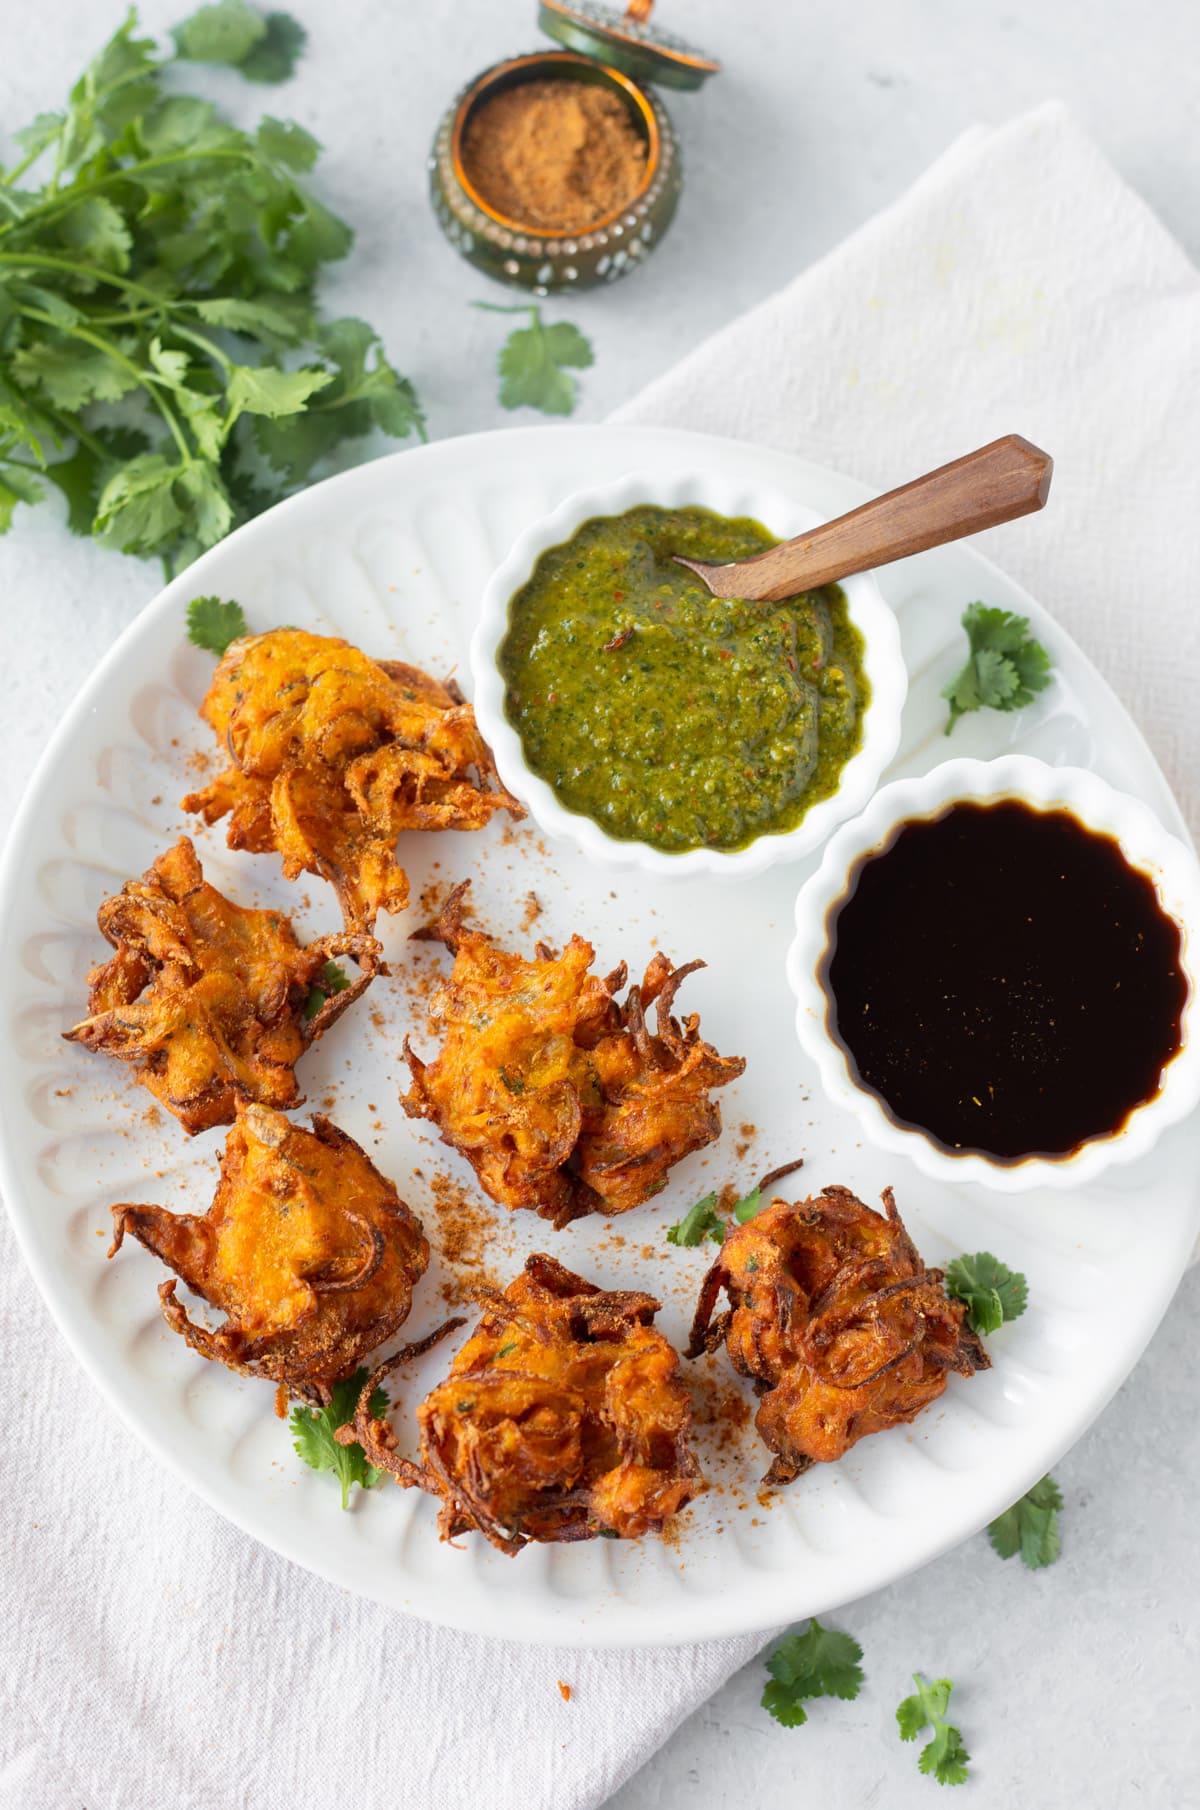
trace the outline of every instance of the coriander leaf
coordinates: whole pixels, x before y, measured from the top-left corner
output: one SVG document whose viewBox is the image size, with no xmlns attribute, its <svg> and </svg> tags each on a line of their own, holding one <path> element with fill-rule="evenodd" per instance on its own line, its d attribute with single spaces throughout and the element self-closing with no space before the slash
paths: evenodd
<svg viewBox="0 0 1200 1810">
<path fill-rule="evenodd" d="M 901 1740 L 914 1740 L 925 1727 L 931 1727 L 934 1735 L 922 1750 L 918 1763 L 921 1773 L 932 1774 L 940 1784 L 961 1784 L 967 1780 L 969 1756 L 958 1729 L 944 1720 L 953 1686 L 948 1678 L 929 1682 L 920 1674 L 913 1674 L 918 1693 L 903 1700 L 895 1711 Z"/>
<path fill-rule="evenodd" d="M 956 1785 L 966 1782 L 969 1776 L 969 1756 L 958 1729 L 952 1725 L 946 1724 L 937 1730 L 933 1738 L 921 1752 L 918 1761 L 919 1770 L 926 1775 L 932 1773 L 940 1785 Z"/>
<path fill-rule="evenodd" d="M 66 499 L 68 508 L 68 529 L 83 537 L 92 533 L 99 496 L 104 484 L 117 465 L 148 450 L 149 443 L 145 435 L 136 429 L 127 427 L 97 428 L 88 435 L 88 443 L 79 442 L 71 455 L 47 466 L 45 475 L 60 489 Z"/>
<path fill-rule="evenodd" d="M 332 379 L 319 404 L 303 416 L 277 425 L 263 418 L 255 423 L 257 445 L 270 464 L 295 482 L 303 479 L 342 439 L 366 435 L 374 426 L 394 437 L 404 437 L 414 430 L 423 435 L 424 425 L 413 387 L 393 370 L 372 327 L 351 317 L 320 325 L 317 336 L 322 354 L 333 367 Z"/>
<path fill-rule="evenodd" d="M 183 468 L 158 453 L 148 453 L 133 459 L 114 474 L 104 486 L 97 507 L 94 531 L 100 539 L 124 552 L 153 553 L 163 541 L 173 539 L 184 522 L 186 513 L 175 498 L 174 488 Z"/>
<path fill-rule="evenodd" d="M 1061 1542 L 1057 1515 L 1064 1505 L 1061 1492 L 1051 1476 L 1047 1475 L 1010 1508 L 988 1525 L 988 1535 L 993 1548 L 1002 1559 L 1007 1559 L 1019 1551 L 1024 1564 L 1031 1569 L 1043 1568 L 1059 1558 Z"/>
<path fill-rule="evenodd" d="M 380 338 L 367 323 L 349 316 L 322 325 L 318 330 L 318 340 L 324 355 L 336 367 L 337 379 L 325 402 L 336 404 L 340 413 L 349 412 L 350 428 L 343 423 L 342 433 L 363 433 L 374 425 L 391 436 L 401 438 L 413 431 L 424 435 L 424 423 L 413 387 L 395 371 L 386 358 Z"/>
<path fill-rule="evenodd" d="M 246 335 L 287 345 L 298 343 L 311 335 L 312 327 L 311 313 L 305 303 L 296 303 L 291 298 L 276 296 L 245 300 L 238 298 L 204 298 L 195 304 L 196 312 L 206 323 Z"/>
<path fill-rule="evenodd" d="M 321 148 L 317 140 L 294 122 L 283 121 L 267 116 L 260 122 L 256 135 L 257 144 L 267 157 L 297 171 L 307 171 L 315 164 Z"/>
<path fill-rule="evenodd" d="M 290 78 L 306 43 L 307 34 L 299 22 L 287 13 L 277 11 L 267 14 L 264 33 L 239 65 L 240 72 L 245 78 L 262 83 L 278 84 Z"/>
<path fill-rule="evenodd" d="M 235 507 L 235 517 L 238 523 L 249 520 L 282 499 L 285 493 L 282 489 L 269 488 L 259 483 L 255 477 L 242 466 L 230 461 L 228 447 L 223 462 L 228 492 Z"/>
<path fill-rule="evenodd" d="M 17 448 L 22 448 L 30 453 L 38 465 L 44 469 L 46 461 L 41 440 L 32 420 L 14 408 L 0 401 L 0 456 L 8 455 Z"/>
<path fill-rule="evenodd" d="M 335 1431 L 353 1420 L 359 1397 L 369 1375 L 365 1368 L 359 1368 L 353 1376 L 332 1385 L 330 1405 L 319 1409 L 297 1406 L 292 1411 L 289 1424 L 294 1436 L 294 1450 L 316 1472 L 330 1471 L 340 1482 L 342 1510 L 348 1509 L 350 1488 L 354 1485 L 364 1488 L 373 1487 L 385 1474 L 367 1462 L 362 1446 L 356 1442 L 343 1446 L 334 1439 Z M 387 1410 L 388 1398 L 383 1390 L 375 1389 L 368 1405 L 373 1416 L 382 1417 Z"/>
<path fill-rule="evenodd" d="M 220 148 L 235 149 L 241 136 L 224 124 L 215 106 L 195 96 L 169 96 L 152 109 L 141 123 L 140 134 L 145 151 L 152 156 L 161 156 L 176 151 L 187 150 L 199 155 L 204 151 Z"/>
<path fill-rule="evenodd" d="M 285 241 L 287 250 L 303 269 L 309 270 L 324 262 L 335 261 L 345 256 L 353 243 L 353 233 L 345 223 L 312 197 L 295 192 L 302 205 L 300 216 L 288 232 Z"/>
<path fill-rule="evenodd" d="M 170 388 L 180 389 L 186 386 L 190 360 L 186 351 L 165 351 L 160 340 L 157 336 L 151 340 L 148 351 L 150 364 Z"/>
<path fill-rule="evenodd" d="M 56 226 L 61 245 L 84 261 L 121 273 L 129 269 L 133 235 L 118 207 L 104 196 L 94 195 L 80 201 L 61 216 Z"/>
<path fill-rule="evenodd" d="M 311 989 L 301 1015 L 305 1022 L 312 1021 L 330 997 L 348 989 L 351 985 L 349 978 L 339 965 L 331 960 L 324 964 L 319 982 Z"/>
<path fill-rule="evenodd" d="M 50 333 L 33 344 L 20 347 L 11 355 L 10 368 L 13 379 L 20 388 L 38 391 L 55 407 L 73 412 L 90 403 L 102 401 L 115 401 L 137 386 L 138 376 L 103 350 Z"/>
<path fill-rule="evenodd" d="M 40 501 L 44 494 L 44 487 L 30 468 L 15 461 L 9 461 L 0 456 L 0 534 L 7 532 L 12 524 L 13 515 L 18 504 L 22 502 L 30 504 Z"/>
<path fill-rule="evenodd" d="M 33 282 L 18 279 L 10 283 L 10 292 L 14 303 L 25 303 L 37 308 L 49 315 L 56 326 L 67 328 L 80 324 L 85 317 L 80 308 L 57 293 Z"/>
<path fill-rule="evenodd" d="M 36 158 L 60 136 L 66 117 L 60 112 L 44 112 L 38 114 L 29 126 L 19 129 L 13 133 L 14 139 L 28 158 Z"/>
<path fill-rule="evenodd" d="M 202 596 L 191 599 L 187 607 L 187 627 L 189 640 L 195 645 L 220 657 L 234 641 L 250 633 L 241 605 L 235 601 L 223 601 L 214 596 Z"/>
<path fill-rule="evenodd" d="M 975 679 L 981 705 L 1002 711 L 1011 708 L 1010 701 L 1021 686 L 1019 676 L 1011 659 L 996 648 L 983 648 L 975 657 Z"/>
<path fill-rule="evenodd" d="M 761 1706 L 782 1726 L 791 1728 L 803 1725 L 808 1718 L 801 1699 L 794 1697 L 788 1686 L 773 1679 L 764 1687 L 761 1698 Z"/>
<path fill-rule="evenodd" d="M 962 616 L 962 626 L 967 631 L 970 653 L 966 664 L 941 693 L 951 706 L 945 734 L 950 734 L 960 716 L 985 707 L 1007 712 L 1025 707 L 1050 682 L 1051 664 L 1047 651 L 1029 635 L 1029 619 L 979 602 L 970 605 Z"/>
<path fill-rule="evenodd" d="M 311 396 L 333 381 L 330 372 L 314 369 L 286 372 L 269 365 L 257 367 L 235 366 L 229 378 L 227 397 L 231 409 L 238 414 L 243 412 L 275 418 L 293 415 L 301 411 Z"/>
<path fill-rule="evenodd" d="M 760 1187 L 756 1186 L 734 1205 L 731 1216 L 736 1223 L 745 1224 L 763 1210 Z"/>
<path fill-rule="evenodd" d="M 202 395 L 187 390 L 177 393 L 176 402 L 195 438 L 198 452 L 204 460 L 219 461 L 227 430 L 225 420 L 213 401 Z"/>
<path fill-rule="evenodd" d="M 175 483 L 175 496 L 181 506 L 184 530 L 197 544 L 198 550 L 204 550 L 225 536 L 232 524 L 233 510 L 218 469 L 213 463 L 197 460 L 181 470 Z"/>
<path fill-rule="evenodd" d="M 963 1301 L 967 1307 L 967 1317 L 975 1332 L 985 1336 L 994 1332 L 1006 1321 L 1015 1319 L 1025 1311 L 1028 1290 L 1026 1278 L 1022 1273 L 1013 1271 L 990 1253 L 985 1251 L 958 1257 L 946 1267 L 944 1284 L 947 1293 Z"/>
<path fill-rule="evenodd" d="M 136 79 L 149 75 L 155 68 L 156 46 L 151 38 L 136 39 L 133 35 L 138 23 L 136 11 L 130 7 L 123 22 L 89 65 L 81 81 L 71 93 L 73 102 L 82 92 L 103 99 L 110 90 L 126 86 Z"/>
<path fill-rule="evenodd" d="M 773 1681 L 764 1688 L 761 1705 L 782 1725 L 795 1728 L 808 1719 L 802 1701 L 825 1695 L 853 1701 L 858 1695 L 864 1680 L 861 1664 L 863 1653 L 859 1643 L 846 1633 L 825 1628 L 812 1616 L 805 1634 L 786 1636 L 765 1663 Z"/>
<path fill-rule="evenodd" d="M 265 19 L 244 0 L 216 0 L 204 6 L 172 30 L 179 59 L 223 65 L 240 65 L 250 52 L 265 36 L 267 28 Z"/>
<path fill-rule="evenodd" d="M 929 1718 L 920 1695 L 913 1695 L 903 1700 L 896 1709 L 896 1716 L 901 1740 L 912 1741 L 928 1724 Z"/>
<path fill-rule="evenodd" d="M 544 325 L 539 307 L 496 309 L 492 304 L 476 304 L 494 311 L 529 313 L 530 327 L 514 329 L 499 353 L 498 368 L 501 380 L 499 398 L 503 407 L 511 409 L 529 405 L 549 415 L 568 415 L 573 411 L 577 397 L 577 384 L 564 367 L 584 368 L 594 363 L 591 345 L 573 324 L 563 322 Z"/>
<path fill-rule="evenodd" d="M 47 467 L 46 475 L 62 492 L 67 502 L 69 530 L 76 535 L 85 536 L 91 533 L 101 484 L 101 462 L 90 448 L 81 443 L 70 456 Z"/>
<path fill-rule="evenodd" d="M 556 364 L 563 367 L 587 368 L 594 364 L 594 353 L 590 342 L 573 324 L 561 322 L 548 325 L 543 328 L 549 353 Z"/>
<path fill-rule="evenodd" d="M 711 1192 L 700 1200 L 677 1222 L 668 1229 L 666 1236 L 668 1242 L 678 1246 L 697 1246 L 707 1238 L 717 1243 L 722 1243 L 725 1235 L 725 1224 L 716 1210 L 718 1197 L 715 1192 Z"/>
</svg>

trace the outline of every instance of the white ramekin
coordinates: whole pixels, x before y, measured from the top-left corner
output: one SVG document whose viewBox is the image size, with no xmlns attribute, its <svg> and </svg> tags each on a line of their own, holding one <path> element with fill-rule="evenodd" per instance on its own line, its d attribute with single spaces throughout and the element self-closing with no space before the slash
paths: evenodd
<svg viewBox="0 0 1200 1810">
<path fill-rule="evenodd" d="M 820 866 L 800 891 L 796 905 L 796 934 L 788 955 L 788 979 L 797 1000 L 796 1029 L 801 1046 L 816 1063 L 827 1098 L 854 1113 L 873 1145 L 911 1160 L 927 1177 L 952 1183 L 978 1183 L 1002 1193 L 1074 1187 L 1095 1179 L 1106 1167 L 1145 1155 L 1165 1128 L 1182 1118 L 1200 1103 L 1200 1040 L 1193 1031 L 1200 976 L 1200 866 L 1191 851 L 1165 830 L 1146 806 L 1084 770 L 1051 766 L 1021 755 L 989 761 L 951 760 L 919 778 L 881 787 L 860 817 L 844 825 L 828 843 Z M 1014 1163 L 991 1159 L 977 1152 L 951 1152 L 917 1129 L 895 1121 L 878 1098 L 854 1079 L 846 1051 L 831 1029 L 832 1005 L 826 982 L 831 924 L 861 858 L 884 849 L 903 822 L 939 817 L 954 802 L 1016 799 L 1043 810 L 1067 810 L 1089 829 L 1114 837 L 1130 865 L 1150 877 L 1163 910 L 1180 926 L 1182 966 L 1188 982 L 1179 1050 L 1166 1066 L 1159 1094 L 1136 1109 L 1117 1132 L 1090 1140 L 1062 1158 L 1031 1157 Z"/>
<path fill-rule="evenodd" d="M 725 851 L 701 848 L 675 854 L 609 836 L 593 820 L 562 806 L 547 783 L 526 765 L 519 736 L 504 714 L 504 683 L 497 665 L 497 651 L 507 629 L 510 599 L 529 577 L 541 553 L 569 539 L 578 527 L 593 517 L 618 514 L 639 504 L 703 507 L 725 516 L 751 516 L 781 539 L 791 538 L 819 524 L 823 516 L 794 498 L 743 480 L 726 480 L 684 470 L 667 474 L 636 472 L 609 486 L 578 492 L 524 532 L 488 582 L 470 652 L 476 715 L 503 784 L 527 805 L 533 818 L 549 836 L 571 842 L 596 862 L 640 869 L 661 878 L 706 875 L 738 879 L 756 875 L 775 863 L 798 859 L 814 851 L 838 824 L 862 809 L 897 748 L 907 680 L 896 620 L 868 573 L 843 580 L 850 615 L 864 639 L 864 667 L 871 689 L 860 748 L 843 769 L 837 791 L 810 808 L 801 824 L 793 830 L 761 836 L 743 850 Z"/>
</svg>

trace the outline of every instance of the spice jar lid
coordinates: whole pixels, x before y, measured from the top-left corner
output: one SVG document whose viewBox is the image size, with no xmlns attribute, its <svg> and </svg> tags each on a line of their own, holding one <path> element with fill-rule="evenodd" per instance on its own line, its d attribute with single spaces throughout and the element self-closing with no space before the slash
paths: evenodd
<svg viewBox="0 0 1200 1810">
<path fill-rule="evenodd" d="M 625 10 L 587 0 L 540 0 L 539 25 L 546 33 L 570 49 L 601 60 L 638 80 L 679 89 L 698 89 L 711 74 L 719 72 L 722 65 L 671 32 L 649 23 L 653 0 L 630 0 Z"/>
</svg>

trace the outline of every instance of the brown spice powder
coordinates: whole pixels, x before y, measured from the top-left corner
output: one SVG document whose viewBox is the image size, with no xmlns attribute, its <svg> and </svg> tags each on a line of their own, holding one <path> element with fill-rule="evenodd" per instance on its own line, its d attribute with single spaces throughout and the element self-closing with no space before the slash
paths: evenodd
<svg viewBox="0 0 1200 1810">
<path fill-rule="evenodd" d="M 505 90 L 482 103 L 469 122 L 463 139 L 463 165 L 469 182 L 492 209 L 518 224 L 559 231 L 583 231 L 620 209 L 633 197 L 645 176 L 646 147 L 621 99 L 608 89 L 576 81 L 558 79 L 530 82 Z"/>
<path fill-rule="evenodd" d="M 499 1227 L 496 1216 L 483 1207 L 447 1173 L 439 1172 L 431 1178 L 437 1221 L 436 1226 L 428 1228 L 445 1264 L 452 1274 L 443 1285 L 443 1298 L 450 1304 L 469 1300 L 471 1287 L 481 1283 L 500 1288 L 504 1285 L 486 1263 L 486 1254 L 496 1243 Z"/>
</svg>

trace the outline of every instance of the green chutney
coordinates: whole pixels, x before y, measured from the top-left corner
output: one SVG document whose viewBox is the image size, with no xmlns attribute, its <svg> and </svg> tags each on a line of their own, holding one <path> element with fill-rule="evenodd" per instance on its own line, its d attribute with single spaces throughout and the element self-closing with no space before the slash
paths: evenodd
<svg viewBox="0 0 1200 1810">
<path fill-rule="evenodd" d="M 701 846 L 736 851 L 764 833 L 794 829 L 814 803 L 835 792 L 843 768 L 860 745 L 869 685 L 863 670 L 863 643 L 839 586 L 830 586 L 776 603 L 714 600 L 697 577 L 671 559 L 675 553 L 714 563 L 740 559 L 777 543 L 764 527 L 749 518 L 728 519 L 701 508 L 666 509 L 647 505 L 584 523 L 567 542 L 546 551 L 510 604 L 509 626 L 498 653 L 507 717 L 520 736 L 526 760 L 568 809 L 590 816 L 610 836 L 678 853 Z"/>
</svg>

